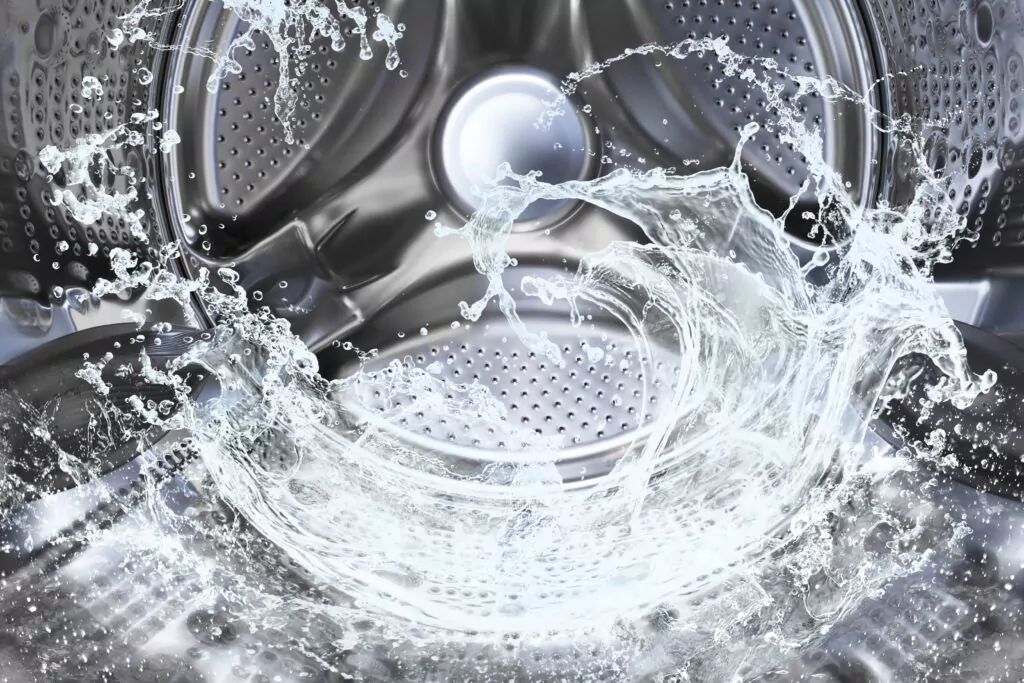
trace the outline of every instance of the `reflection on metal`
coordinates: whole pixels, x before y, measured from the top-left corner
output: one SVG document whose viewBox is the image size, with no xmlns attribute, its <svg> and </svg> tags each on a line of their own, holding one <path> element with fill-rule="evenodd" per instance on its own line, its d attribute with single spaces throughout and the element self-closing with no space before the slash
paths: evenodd
<svg viewBox="0 0 1024 683">
<path fill-rule="evenodd" d="M 983 319 L 992 291 L 992 286 L 990 281 L 986 279 L 968 281 L 940 282 L 934 285 L 936 291 L 944 302 L 951 317 L 956 320 L 974 325 L 982 324 Z M 1024 328 L 1024 318 L 1019 323 Z M 1024 289 L 1024 282 L 1020 285 Z"/>
</svg>

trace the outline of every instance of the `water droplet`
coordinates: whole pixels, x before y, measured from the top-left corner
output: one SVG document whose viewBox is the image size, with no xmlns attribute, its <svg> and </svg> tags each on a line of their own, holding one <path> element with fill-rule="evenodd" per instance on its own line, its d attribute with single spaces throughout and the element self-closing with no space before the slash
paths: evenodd
<svg viewBox="0 0 1024 683">
<path fill-rule="evenodd" d="M 102 86 L 97 78 L 93 76 L 84 76 L 82 83 L 82 88 L 81 92 L 84 99 L 89 100 L 93 99 L 94 96 L 98 98 L 102 96 L 104 91 Z"/>
<path fill-rule="evenodd" d="M 106 37 L 108 42 L 114 50 L 118 49 L 124 41 L 125 37 L 124 32 L 118 28 L 114 28 Z"/>
<path fill-rule="evenodd" d="M 425 327 L 421 327 L 419 331 L 420 335 L 423 336 L 427 336 L 429 332 L 427 328 Z"/>
</svg>

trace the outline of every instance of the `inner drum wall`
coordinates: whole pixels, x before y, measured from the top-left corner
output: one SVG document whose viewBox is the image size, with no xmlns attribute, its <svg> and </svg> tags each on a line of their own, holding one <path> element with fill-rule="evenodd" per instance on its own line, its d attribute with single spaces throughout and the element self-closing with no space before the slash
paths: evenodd
<svg viewBox="0 0 1024 683">
<path fill-rule="evenodd" d="M 45 303 L 53 287 L 86 286 L 105 274 L 108 249 L 134 243 L 122 221 L 107 218 L 94 226 L 81 226 L 63 209 L 49 205 L 45 170 L 38 164 L 38 152 L 46 145 L 66 146 L 79 136 L 108 130 L 156 103 L 162 54 L 140 44 L 113 50 L 104 36 L 133 5 L 131 0 L 11 0 L 0 7 L 0 297 L 27 297 Z M 961 275 L 1020 263 L 1024 243 L 1024 190 L 1020 176 L 1022 162 L 1021 85 L 1024 74 L 1024 8 L 1011 0 L 862 0 L 862 9 L 876 46 L 877 72 L 898 74 L 882 83 L 891 113 L 949 121 L 948 128 L 927 135 L 932 164 L 949 172 L 966 171 L 951 187 L 950 197 L 982 234 L 978 246 L 962 250 L 953 269 Z M 897 201 L 909 192 L 908 165 L 888 154 L 883 160 L 881 195 Z M 134 165 L 151 184 L 156 182 L 158 157 L 133 150 L 117 155 L 116 161 Z M 104 96 L 86 101 L 80 94 L 84 75 L 97 76 L 104 85 Z M 142 191 L 140 204 L 151 230 L 164 223 Z M 699 2 L 676 2 L 673 8 L 684 20 L 703 11 Z M 175 24 L 172 12 L 165 21 L 149 20 L 149 28 L 159 30 L 165 40 Z M 136 69 L 145 64 L 157 77 L 150 86 L 139 85 Z M 53 268 L 53 246 L 64 239 L 71 247 Z M 771 18 L 772 2 L 759 2 L 748 7 Z M 86 244 L 91 241 L 102 247 L 94 257 L 86 254 Z M 84 108 L 78 115 L 68 111 L 73 103 Z M 756 55 L 756 42 L 742 47 Z M 699 33 L 715 31 L 706 23 Z"/>
</svg>

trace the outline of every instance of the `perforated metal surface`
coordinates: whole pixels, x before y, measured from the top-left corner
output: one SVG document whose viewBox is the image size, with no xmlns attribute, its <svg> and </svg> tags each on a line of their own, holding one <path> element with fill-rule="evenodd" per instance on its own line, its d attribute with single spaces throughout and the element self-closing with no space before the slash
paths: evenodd
<svg viewBox="0 0 1024 683">
<path fill-rule="evenodd" d="M 152 52 L 110 51 L 101 34 L 127 8 L 125 2 L 11 1 L 0 7 L 0 291 L 45 299 L 54 285 L 87 284 L 103 273 L 107 248 L 129 244 L 124 225 L 111 221 L 83 227 L 49 204 L 37 154 L 44 144 L 66 145 L 75 136 L 108 128 L 157 100 L 185 140 L 166 167 L 153 155 L 128 157 L 166 197 L 169 210 L 156 216 L 169 235 L 183 236 L 197 263 L 230 262 L 262 240 L 271 259 L 240 260 L 251 276 L 290 284 L 266 299 L 310 312 L 318 325 L 296 329 L 319 342 L 350 333 L 354 322 L 388 340 L 378 361 L 409 358 L 420 368 L 439 362 L 443 376 L 497 386 L 512 416 L 528 417 L 542 432 L 595 446 L 643 414 L 624 372 L 606 371 L 623 401 L 596 386 L 606 372 L 581 353 L 556 372 L 518 350 L 498 328 L 448 331 L 435 313 L 408 315 L 400 327 L 377 319 L 406 291 L 423 289 L 447 275 L 422 246 L 431 239 L 428 208 L 452 224 L 459 218 L 430 173 L 431 128 L 457 85 L 495 64 L 521 60 L 556 76 L 637 43 L 725 33 L 737 50 L 777 58 L 797 74 L 837 75 L 836 62 L 815 47 L 831 34 L 809 18 L 834 3 L 709 0 L 666 2 L 581 3 L 582 14 L 570 16 L 568 3 L 389 2 L 383 9 L 413 27 L 402 46 L 408 78 L 383 73 L 379 60 L 363 65 L 353 48 L 339 56 L 317 44 L 300 84 L 304 95 L 296 120 L 298 146 L 286 147 L 266 99 L 276 85 L 275 57 L 258 44 L 252 54 L 238 53 L 243 69 L 212 96 L 202 88 L 205 61 L 184 60 L 147 88 L 138 83 L 139 65 L 161 74 Z M 328 650 L 329 666 L 304 659 L 289 646 L 290 632 L 319 632 L 320 624 L 289 623 L 276 633 L 253 634 L 226 610 L 193 601 L 203 577 L 144 565 L 102 565 L 103 573 L 71 573 L 78 546 L 66 545 L 60 553 L 42 553 L 6 584 L 0 641 L 0 672 L 24 680 L 335 680 L 339 675 L 401 681 L 405 671 L 397 653 Z M 879 89 L 879 106 L 893 114 L 922 115 L 951 123 L 931 134 L 932 161 L 950 172 L 966 169 L 950 196 L 983 232 L 982 245 L 957 257 L 959 273 L 1018 264 L 1024 233 L 1021 187 L 1020 116 L 1024 23 L 1019 2 L 990 0 L 862 0 L 855 8 L 874 50 L 834 41 L 826 47 L 871 74 L 894 73 Z M 902 680 L 924 671 L 951 671 L 965 679 L 1017 680 L 1016 658 L 993 654 L 1020 646 L 1017 522 L 1001 508 L 972 516 L 978 548 L 960 562 L 941 560 L 938 576 L 915 577 L 937 588 L 920 597 L 899 586 L 823 654 L 815 652 L 774 679 Z M 592 104 L 604 126 L 600 143 L 656 150 L 647 163 L 667 166 L 698 156 L 705 168 L 734 142 L 736 127 L 759 115 L 755 94 L 716 81 L 703 66 L 680 74 L 667 64 L 657 70 L 660 91 L 613 73 L 574 104 Z M 163 22 L 168 42 L 225 44 L 238 30 L 217 4 L 192 3 Z M 767 132 L 761 132 L 746 159 L 770 197 L 798 185 L 802 163 Z M 870 202 L 880 196 L 870 177 L 881 177 L 880 195 L 899 201 L 913 185 L 909 169 L 899 158 L 867 155 L 879 164 L 856 189 Z M 495 653 L 440 651 L 427 658 L 437 680 L 474 680 L 474 658 Z M 202 530 L 222 529 L 233 520 L 199 488 L 188 507 Z M 555 249 L 566 225 L 597 219 L 581 211 L 544 240 L 512 248 L 572 263 L 573 251 Z M 408 424 L 410 431 L 476 448 L 486 444 L 461 441 L 464 425 L 443 434 L 424 424 Z M 82 666 L 40 675 L 42 653 L 65 653 Z M 854 130 L 812 99 L 806 107 L 832 133 Z M 307 288 L 274 268 L 298 252 Z M 81 99 L 81 78 L 99 76 L 105 87 L 101 100 Z M 436 332 L 399 339 L 395 333 L 427 323 Z M 212 543 L 206 552 L 212 562 L 230 562 L 230 553 Z M 53 245 L 62 238 L 71 245 L 54 270 Z M 601 344 L 617 343 L 608 359 L 629 346 L 612 332 Z M 87 240 L 104 247 L 93 259 L 81 253 Z M 455 297 L 437 294 L 451 321 Z M 339 310 L 351 313 L 344 326 L 330 327 Z M 474 359 L 500 352 L 488 369 Z M 693 136 L 694 126 L 711 126 L 713 135 Z M 564 661 L 536 656 L 556 672 Z M 309 230 L 285 229 L 299 216 Z M 695 152 L 679 143 L 688 139 L 700 142 Z M 555 405 L 564 386 L 572 400 Z M 324 644 L 340 639 L 340 634 L 324 632 Z M 510 663 L 510 675 L 527 675 Z M 100 513 L 97 524 L 115 523 Z"/>
<path fill-rule="evenodd" d="M 430 45 L 437 8 L 428 3 L 360 1 L 353 3 L 371 14 L 382 9 L 397 22 L 407 21 L 422 28 L 412 40 L 406 42 L 412 76 L 384 70 L 382 50 L 374 60 L 361 60 L 359 38 L 351 22 L 342 23 L 349 45 L 341 51 L 332 48 L 330 40 L 319 35 L 310 42 L 308 54 L 293 72 L 298 101 L 293 122 L 295 144 L 286 144 L 284 130 L 274 113 L 274 99 L 280 85 L 280 60 L 266 34 L 256 32 L 254 49 L 238 48 L 232 53 L 240 68 L 238 73 L 227 74 L 211 94 L 204 85 L 217 66 L 209 59 L 181 54 L 165 87 L 165 108 L 185 141 L 175 152 L 170 168 L 175 188 L 171 198 L 174 210 L 191 217 L 182 234 L 198 254 L 217 256 L 233 255 L 283 227 L 290 216 L 307 203 L 319 203 L 334 190 L 333 182 L 351 183 L 353 172 L 365 172 L 380 162 L 383 144 L 392 143 L 407 112 L 411 93 L 421 86 L 426 73 L 414 63 Z M 249 26 L 218 3 L 192 3 L 185 8 L 180 42 L 191 46 L 213 44 L 223 51 Z"/>
<path fill-rule="evenodd" d="M 658 399 L 670 394 L 680 369 L 666 349 L 649 367 L 655 376 L 645 379 L 634 340 L 622 330 L 583 330 L 569 326 L 526 320 L 526 324 L 542 325 L 564 354 L 565 366 L 559 367 L 548 358 L 528 349 L 507 326 L 499 324 L 479 329 L 431 333 L 391 346 L 364 368 L 366 372 L 387 371 L 385 365 L 394 360 L 457 384 L 481 384 L 504 405 L 508 421 L 542 437 L 550 437 L 565 446 L 597 444 L 608 438 L 634 431 L 651 420 Z M 470 422 L 424 420 L 422 414 L 404 413 L 397 424 L 410 431 L 442 441 L 488 450 L 513 450 L 527 446 L 522 443 L 506 443 L 492 428 Z M 358 383 L 353 387 L 367 410 L 390 414 L 415 397 L 373 391 L 360 393 Z"/>
<path fill-rule="evenodd" d="M 642 134 L 650 151 L 642 155 L 648 163 L 678 167 L 680 173 L 731 163 L 743 127 L 755 122 L 761 129 L 743 150 L 743 163 L 753 177 L 754 194 L 762 205 L 780 216 L 807 176 L 806 160 L 781 141 L 763 94 L 749 83 L 727 78 L 714 55 L 695 54 L 682 61 L 669 58 L 627 61 L 612 67 L 607 76 L 611 90 L 618 96 L 613 106 L 601 109 L 597 119 L 612 117 L 618 109 L 629 119 L 631 132 Z M 873 100 L 876 74 L 868 31 L 854 2 L 803 3 L 790 0 L 679 0 L 640 0 L 584 9 L 583 16 L 596 58 L 609 58 L 639 43 L 675 44 L 688 39 L 726 36 L 733 51 L 750 58 L 775 60 L 779 72 L 832 80 Z M 842 102 L 824 102 L 817 95 L 805 95 L 796 103 L 808 121 L 820 127 L 826 160 L 847 179 L 851 196 L 864 204 L 873 201 L 881 175 L 874 162 L 884 142 L 861 109 Z M 811 239 L 798 210 L 787 221 L 787 229 L 797 237 Z M 796 81 L 775 77 L 784 100 L 791 103 L 799 90 Z M 801 200 L 809 209 L 815 201 L 809 193 Z M 751 59 L 747 64 L 757 73 L 762 67 Z M 698 164 L 687 168 L 679 166 L 685 159 Z"/>
<path fill-rule="evenodd" d="M 131 5 L 120 0 L 98 0 L 91 2 L 45 0 L 37 4 L 6 3 L 0 21 L 8 32 L 5 56 L 0 63 L 0 94 L 3 114 L 0 129 L 0 296 L 25 296 L 42 301 L 48 300 L 54 289 L 86 285 L 109 272 L 107 257 L 111 248 L 136 244 L 123 220 L 106 217 L 95 225 L 81 226 L 65 208 L 52 206 L 53 196 L 36 156 L 48 144 L 65 147 L 80 136 L 112 130 L 149 102 L 149 88 L 137 82 L 141 65 L 156 69 L 155 55 L 144 47 L 127 47 L 116 53 L 104 35 L 119 23 L 118 19 Z M 135 150 L 114 156 L 117 163 L 130 165 L 148 176 L 153 164 Z M 81 95 L 84 76 L 99 78 L 104 94 L 88 98 Z M 67 250 L 57 254 L 54 247 L 61 241 L 68 242 Z M 148 197 L 142 192 L 141 208 L 149 209 Z M 88 253 L 89 242 L 100 247 L 93 256 Z M 127 188 L 122 179 L 114 188 L 123 191 Z M 150 22 L 147 27 L 161 31 L 160 25 Z M 145 216 L 146 225 L 152 225 L 152 215 Z"/>
<path fill-rule="evenodd" d="M 797 3 L 790 0 L 766 2 L 755 0 L 648 0 L 646 8 L 658 29 L 660 41 L 670 42 L 707 37 L 727 36 L 736 51 L 746 55 L 775 58 L 781 67 L 799 75 L 819 76 L 817 64 L 819 57 L 814 54 L 808 34 L 816 41 L 822 37 L 811 33 L 816 27 L 806 25 L 808 18 L 797 11 Z M 726 78 L 720 65 L 713 59 L 701 60 L 698 68 L 679 69 L 668 63 L 667 68 L 681 72 L 678 77 L 685 80 L 687 93 L 706 120 L 715 124 L 720 135 L 734 144 L 739 141 L 739 130 L 750 121 L 763 122 L 764 95 L 749 84 Z M 761 130 L 750 142 L 761 154 L 751 155 L 751 163 L 760 171 L 773 176 L 781 172 L 786 174 L 777 180 L 791 193 L 796 192 L 807 175 L 806 160 L 795 154 L 792 147 L 781 144 L 778 131 Z M 821 125 L 825 118 L 825 107 L 819 96 L 811 95 L 802 102 L 801 109 L 809 120 Z M 783 91 L 784 97 L 790 102 L 798 89 L 795 83 L 786 82 Z M 828 126 L 846 126 L 845 122 L 829 121 Z"/>
<path fill-rule="evenodd" d="M 866 0 L 867 16 L 872 20 L 879 43 L 878 55 L 885 73 L 892 73 L 886 84 L 893 111 L 931 119 L 938 124 L 925 132 L 932 166 L 953 177 L 948 195 L 971 226 L 981 231 L 981 239 L 975 248 L 962 250 L 948 270 L 963 273 L 1017 265 L 1024 240 L 1024 214 L 1020 183 L 1023 160 L 1020 151 L 1024 133 L 1021 129 L 1021 84 L 1024 77 L 1024 14 L 1020 3 L 988 0 L 910 0 L 903 2 Z M 905 162 L 890 160 L 896 173 L 890 191 L 897 200 L 912 190 L 914 180 Z"/>
</svg>

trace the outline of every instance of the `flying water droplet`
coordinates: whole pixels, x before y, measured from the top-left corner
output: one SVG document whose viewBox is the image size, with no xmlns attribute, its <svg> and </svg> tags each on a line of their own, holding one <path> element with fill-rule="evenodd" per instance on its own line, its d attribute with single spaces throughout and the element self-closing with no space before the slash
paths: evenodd
<svg viewBox="0 0 1024 683">
<path fill-rule="evenodd" d="M 159 146 L 159 148 L 162 153 L 169 153 L 173 147 L 181 142 L 181 137 L 175 130 L 167 130 L 162 134 Z"/>
</svg>

